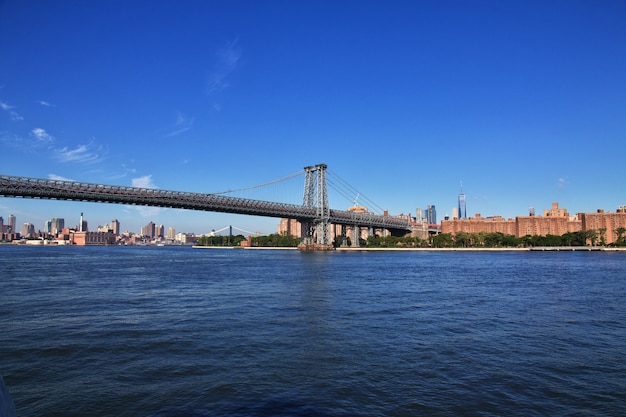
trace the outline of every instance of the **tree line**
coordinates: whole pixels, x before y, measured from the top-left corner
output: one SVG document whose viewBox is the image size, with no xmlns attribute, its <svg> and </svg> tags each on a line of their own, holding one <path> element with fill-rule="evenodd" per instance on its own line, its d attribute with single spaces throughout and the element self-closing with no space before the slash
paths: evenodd
<svg viewBox="0 0 626 417">
<path fill-rule="evenodd" d="M 513 235 L 508 235 L 498 232 L 482 232 L 474 233 L 460 232 L 454 235 L 449 233 L 433 235 L 426 239 L 421 239 L 417 237 L 371 236 L 366 239 L 360 239 L 359 245 L 367 247 L 399 247 L 416 248 L 423 247 L 446 248 L 485 248 L 514 247 L 597 246 L 626 246 L 626 228 L 621 227 L 615 230 L 617 236 L 616 243 L 606 244 L 606 229 L 569 232 L 562 235 L 548 235 L 544 236 L 534 235 L 528 235 L 518 238 Z M 300 238 L 284 234 L 272 234 L 252 237 L 252 246 L 263 247 L 297 247 L 300 242 Z M 198 240 L 198 246 L 240 246 L 240 242 L 248 239 L 242 235 L 233 235 L 231 236 L 201 236 Z M 337 236 L 332 244 L 336 247 L 341 246 L 343 242 L 341 237 Z M 347 238 L 347 245 L 351 246 L 350 238 Z"/>
<path fill-rule="evenodd" d="M 585 230 L 574 232 L 569 232 L 562 235 L 549 235 L 544 236 L 534 235 L 528 235 L 518 238 L 512 235 L 506 235 L 502 233 L 488 233 L 484 232 L 474 233 L 459 232 L 455 235 L 447 234 L 441 234 L 430 237 L 430 242 L 432 247 L 485 247 L 493 248 L 504 247 L 535 247 L 546 246 L 550 247 L 559 246 L 626 246 L 626 228 L 621 227 L 615 230 L 617 237 L 616 242 L 609 244 L 606 241 L 606 229 L 594 230 Z"/>
<path fill-rule="evenodd" d="M 257 247 L 297 247 L 300 242 L 300 238 L 287 235 L 272 234 L 268 235 L 251 237 L 251 245 Z M 201 236 L 198 240 L 198 246 L 240 246 L 241 242 L 247 240 L 247 238 L 240 234 L 239 235 L 221 236 L 222 235 L 210 236 Z"/>
</svg>

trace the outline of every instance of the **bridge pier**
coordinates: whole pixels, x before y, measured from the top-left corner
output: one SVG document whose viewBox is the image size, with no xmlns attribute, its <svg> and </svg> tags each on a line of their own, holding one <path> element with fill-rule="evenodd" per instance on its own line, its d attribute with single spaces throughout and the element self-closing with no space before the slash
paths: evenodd
<svg viewBox="0 0 626 417">
<path fill-rule="evenodd" d="M 312 220 L 305 220 L 302 224 L 302 239 L 299 248 L 302 250 L 333 250 L 334 248 L 330 239 L 330 209 L 328 199 L 328 194 L 326 176 L 327 165 L 323 164 L 319 164 L 314 166 L 305 167 L 305 187 L 303 202 L 303 206 L 309 208 L 314 208 L 316 211 L 316 218 Z"/>
<path fill-rule="evenodd" d="M 360 226 L 356 225 L 355 224 L 352 228 L 351 248 L 352 247 L 360 247 Z"/>
</svg>

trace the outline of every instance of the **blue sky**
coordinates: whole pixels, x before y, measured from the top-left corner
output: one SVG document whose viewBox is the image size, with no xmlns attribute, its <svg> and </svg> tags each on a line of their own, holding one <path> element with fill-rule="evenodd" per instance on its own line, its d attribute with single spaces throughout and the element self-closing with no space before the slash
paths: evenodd
<svg viewBox="0 0 626 417">
<path fill-rule="evenodd" d="M 571 212 L 613 211 L 626 202 L 626 1 L 318 1 L 53 1 L 3 0 L 0 9 L 0 174 L 204 192 L 236 189 L 277 179 L 318 163 L 326 163 L 330 170 L 392 214 L 407 213 L 434 203 L 439 219 L 453 211 L 462 180 L 469 215 L 525 216 L 532 205 L 539 214 L 556 201 Z M 10 213 L 41 228 L 45 220 L 62 216 L 72 226 L 83 211 L 91 228 L 118 218 L 124 230 L 136 232 L 150 221 L 184 232 L 202 233 L 231 224 L 247 231 L 275 233 L 278 219 L 105 204 L 0 198 L 0 215 L 6 219 Z M 331 208 L 347 208 L 352 202 L 331 196 Z M 294 187 L 292 201 L 302 201 L 303 182 Z"/>
</svg>

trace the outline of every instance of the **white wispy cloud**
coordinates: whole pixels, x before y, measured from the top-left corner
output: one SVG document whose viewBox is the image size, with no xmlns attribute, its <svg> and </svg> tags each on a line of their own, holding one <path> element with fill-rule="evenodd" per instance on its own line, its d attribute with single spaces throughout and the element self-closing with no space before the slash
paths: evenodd
<svg viewBox="0 0 626 417">
<path fill-rule="evenodd" d="M 138 212 L 142 217 L 147 218 L 153 218 L 160 214 L 161 212 L 165 210 L 165 209 L 157 207 L 141 206 L 132 206 L 131 208 Z"/>
<path fill-rule="evenodd" d="M 194 118 L 189 118 L 180 112 L 177 112 L 176 120 L 172 127 L 173 131 L 167 134 L 166 137 L 170 137 L 178 135 L 188 130 L 193 126 Z"/>
<path fill-rule="evenodd" d="M 95 146 L 93 142 L 86 144 L 81 144 L 72 149 L 64 146 L 62 149 L 58 149 L 56 153 L 56 158 L 63 163 L 93 163 L 101 160 L 103 151 L 101 147 Z"/>
<path fill-rule="evenodd" d="M 54 137 L 47 133 L 44 129 L 40 128 L 36 128 L 31 131 L 31 135 L 35 137 L 37 140 L 43 143 L 51 143 L 54 141 Z"/>
<path fill-rule="evenodd" d="M 67 181 L 75 181 L 75 180 L 67 178 L 54 174 L 48 174 L 48 178 L 52 180 Z"/>
<path fill-rule="evenodd" d="M 6 146 L 25 153 L 30 153 L 41 152 L 42 148 L 48 148 L 51 146 L 51 142 L 46 140 L 42 140 L 36 137 L 32 131 L 27 137 L 4 131 L 0 131 L 0 143 Z"/>
<path fill-rule="evenodd" d="M 239 66 L 241 59 L 241 51 L 237 46 L 237 38 L 227 44 L 222 48 L 217 51 L 217 61 L 215 66 L 209 75 L 208 82 L 208 89 L 209 93 L 223 90 L 229 86 L 229 77 Z"/>
<path fill-rule="evenodd" d="M 145 176 L 134 178 L 131 181 L 132 186 L 141 188 L 158 189 L 158 188 L 154 183 L 152 179 L 152 175 L 145 175 Z"/>
<path fill-rule="evenodd" d="M 138 206 L 128 206 L 128 208 L 137 211 L 142 217 L 147 218 L 154 217 L 161 213 L 164 209 L 158 207 Z M 146 175 L 139 177 L 131 179 L 131 183 L 133 187 L 145 188 L 154 189 L 159 189 L 154 183 L 151 175 Z"/>
<path fill-rule="evenodd" d="M 15 121 L 19 121 L 23 120 L 23 118 L 20 114 L 13 110 L 15 107 L 10 105 L 6 102 L 0 101 L 0 108 L 3 110 L 8 112 L 11 118 L 11 120 Z"/>
<path fill-rule="evenodd" d="M 115 181 L 126 177 L 131 174 L 135 174 L 137 169 L 128 167 L 124 164 L 121 165 L 122 170 L 121 172 L 119 171 L 115 172 L 111 172 L 105 177 L 109 181 Z"/>
<path fill-rule="evenodd" d="M 48 102 L 43 100 L 39 100 L 38 102 L 37 100 L 37 103 L 45 107 L 53 107 L 53 105 L 52 104 Z"/>
<path fill-rule="evenodd" d="M 560 188 L 564 188 L 568 183 L 569 185 L 569 181 L 568 181 L 564 178 L 558 178 L 557 182 L 557 186 Z"/>
</svg>

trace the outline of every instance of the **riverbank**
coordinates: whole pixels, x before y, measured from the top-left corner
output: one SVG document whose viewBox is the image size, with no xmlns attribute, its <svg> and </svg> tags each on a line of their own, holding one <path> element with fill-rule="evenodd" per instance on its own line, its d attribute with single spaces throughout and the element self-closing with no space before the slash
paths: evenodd
<svg viewBox="0 0 626 417">
<path fill-rule="evenodd" d="M 583 251 L 587 252 L 592 251 L 606 251 L 611 252 L 618 251 L 622 251 L 626 252 L 626 247 L 542 247 L 520 248 L 476 248 L 472 247 L 468 248 L 389 248 L 359 247 L 346 247 L 344 248 L 336 248 L 337 251 L 421 251 L 454 252 L 519 252 L 542 251 Z"/>
<path fill-rule="evenodd" d="M 543 247 L 521 248 L 432 248 L 428 247 L 412 248 L 367 247 L 337 247 L 334 251 L 345 252 L 375 252 L 379 251 L 392 252 L 405 252 L 409 251 L 426 252 L 520 252 L 543 251 L 560 251 L 569 252 L 573 251 L 592 252 L 626 252 L 626 247 Z M 257 250 L 299 250 L 295 247 L 243 247 L 221 246 L 193 246 L 193 248 L 210 249 L 234 249 Z"/>
</svg>

